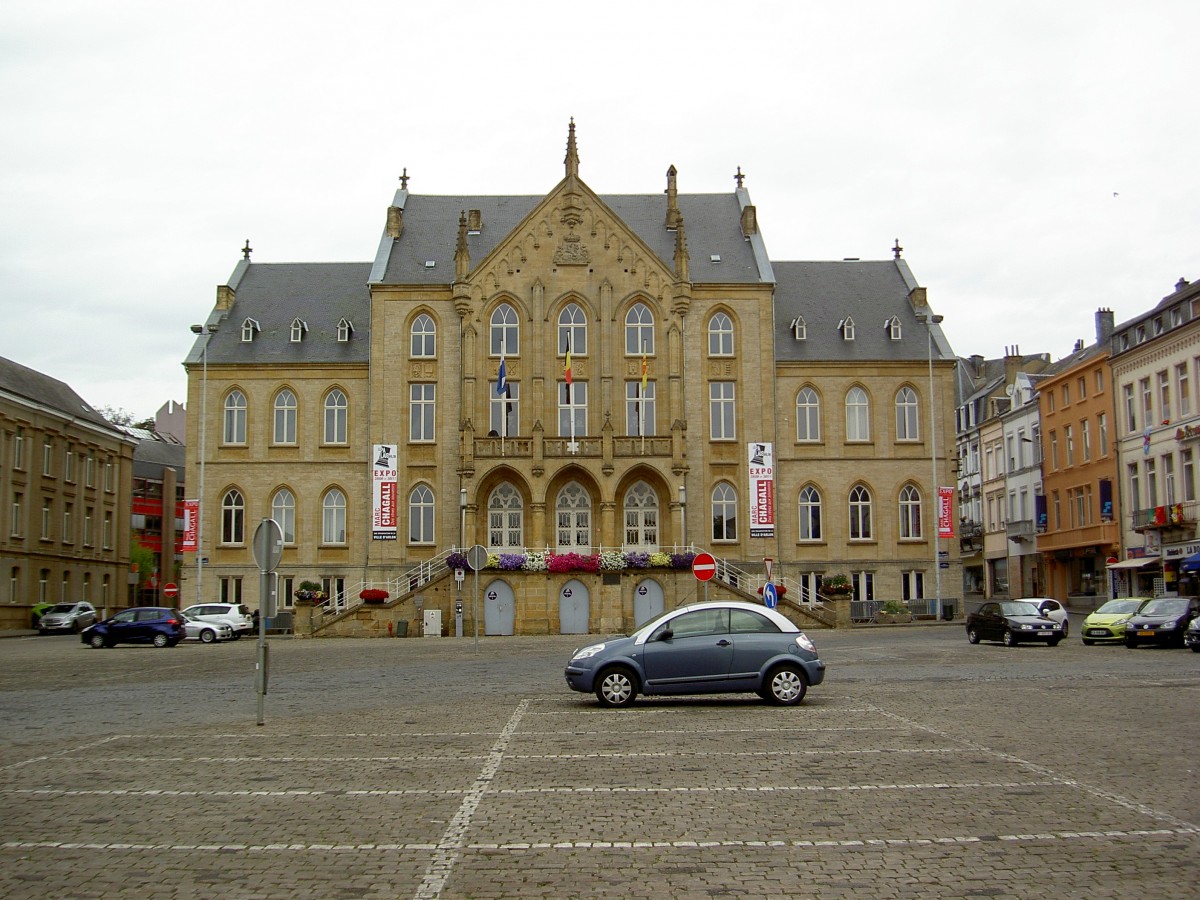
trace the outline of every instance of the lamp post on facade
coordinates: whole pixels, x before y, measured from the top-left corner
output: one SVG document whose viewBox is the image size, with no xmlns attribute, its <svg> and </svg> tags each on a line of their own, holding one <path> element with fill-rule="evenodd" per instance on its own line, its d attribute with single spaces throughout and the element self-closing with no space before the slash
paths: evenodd
<svg viewBox="0 0 1200 900">
<path fill-rule="evenodd" d="M 467 490 L 465 487 L 460 489 L 459 496 L 460 522 L 460 548 L 465 549 L 465 521 L 467 502 Z"/>
<path fill-rule="evenodd" d="M 940 619 L 942 610 L 941 560 L 939 517 L 941 500 L 938 480 L 937 451 L 936 412 L 932 330 L 933 325 L 941 323 L 945 317 L 926 312 L 917 314 L 917 318 L 927 326 L 927 347 L 929 382 L 929 414 L 930 418 L 933 504 L 933 541 L 934 551 L 933 560 L 936 589 L 936 616 Z"/>
<path fill-rule="evenodd" d="M 203 552 L 204 529 L 206 432 L 207 424 L 207 348 L 212 335 L 218 330 L 215 324 L 204 326 L 196 324 L 189 327 L 195 335 L 204 335 L 204 343 L 202 349 L 202 385 L 198 456 L 199 466 L 199 478 L 197 512 L 196 581 L 196 604 L 203 601 L 202 590 Z"/>
<path fill-rule="evenodd" d="M 686 529 L 686 486 L 681 484 L 679 487 L 679 500 L 681 511 L 681 535 L 684 551 L 685 553 L 688 547 Z"/>
</svg>

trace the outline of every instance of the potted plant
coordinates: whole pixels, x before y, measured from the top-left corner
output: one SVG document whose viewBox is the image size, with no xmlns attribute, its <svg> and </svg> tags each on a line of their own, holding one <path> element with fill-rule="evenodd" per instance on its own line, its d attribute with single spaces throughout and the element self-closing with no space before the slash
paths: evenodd
<svg viewBox="0 0 1200 900">
<path fill-rule="evenodd" d="M 302 581 L 294 594 L 295 599 L 314 603 L 326 599 L 326 595 L 319 583 L 312 581 Z"/>
<path fill-rule="evenodd" d="M 369 603 L 380 603 L 386 601 L 389 597 L 388 591 L 376 588 L 366 588 L 360 591 L 359 597 L 363 601 Z"/>
<path fill-rule="evenodd" d="M 897 600 L 888 600 L 876 612 L 874 618 L 877 623 L 886 624 L 905 622 L 911 622 L 913 618 L 910 610 L 904 602 Z"/>
<path fill-rule="evenodd" d="M 853 592 L 853 586 L 846 574 L 840 573 L 822 577 L 820 593 L 829 597 L 837 599 L 843 598 L 849 595 Z"/>
</svg>

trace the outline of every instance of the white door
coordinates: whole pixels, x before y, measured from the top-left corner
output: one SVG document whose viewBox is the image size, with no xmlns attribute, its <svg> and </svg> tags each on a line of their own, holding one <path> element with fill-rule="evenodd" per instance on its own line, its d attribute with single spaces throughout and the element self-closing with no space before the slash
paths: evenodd
<svg viewBox="0 0 1200 900">
<path fill-rule="evenodd" d="M 636 628 L 664 612 L 664 594 L 662 585 L 652 579 L 644 579 L 635 586 L 633 607 L 634 613 L 634 627 Z"/>
<path fill-rule="evenodd" d="M 560 633 L 567 634 L 587 634 L 589 630 L 590 596 L 587 588 L 582 582 L 572 579 L 564 584 L 560 590 L 559 601 Z"/>
<path fill-rule="evenodd" d="M 483 591 L 485 635 L 506 635 L 510 636 L 514 634 L 515 607 L 515 598 L 511 585 L 501 580 L 497 580 L 490 583 Z"/>
</svg>

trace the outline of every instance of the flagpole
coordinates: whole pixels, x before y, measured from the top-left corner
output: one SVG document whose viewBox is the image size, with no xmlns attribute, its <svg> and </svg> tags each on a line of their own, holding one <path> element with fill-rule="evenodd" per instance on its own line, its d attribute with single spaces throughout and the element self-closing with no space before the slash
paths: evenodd
<svg viewBox="0 0 1200 900">
<path fill-rule="evenodd" d="M 504 391 L 507 390 L 507 373 L 505 364 L 505 371 L 504 384 L 497 383 L 497 393 L 500 398 L 501 422 L 501 457 L 505 457 L 505 443 L 507 431 L 507 405 L 504 399 Z M 505 335 L 502 329 L 501 334 L 501 353 L 502 363 L 506 363 L 506 354 Z"/>
<path fill-rule="evenodd" d="M 641 452 L 644 457 L 645 453 L 645 398 L 647 383 L 647 373 L 646 342 L 643 340 L 642 371 L 642 375 L 639 387 L 639 429 L 641 437 Z"/>
</svg>

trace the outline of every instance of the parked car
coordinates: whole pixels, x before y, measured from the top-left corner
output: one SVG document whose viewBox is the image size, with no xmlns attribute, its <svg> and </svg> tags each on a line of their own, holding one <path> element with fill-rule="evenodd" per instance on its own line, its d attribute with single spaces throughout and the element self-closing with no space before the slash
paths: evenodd
<svg viewBox="0 0 1200 900">
<path fill-rule="evenodd" d="M 1041 641 L 1057 647 L 1063 637 L 1062 625 L 1047 616 L 1033 602 L 1022 600 L 1010 601 L 992 601 L 984 603 L 978 611 L 968 614 L 966 621 L 966 631 L 969 643 L 976 644 L 983 640 L 997 640 L 1010 647 L 1022 642 Z"/>
<path fill-rule="evenodd" d="M 1037 606 L 1039 610 L 1049 618 L 1059 623 L 1062 627 L 1062 637 L 1066 638 L 1069 633 L 1069 615 L 1067 610 L 1058 600 L 1051 598 L 1020 598 L 1026 602 L 1032 603 Z"/>
<path fill-rule="evenodd" d="M 698 603 L 669 611 L 626 636 L 591 644 L 575 651 L 565 668 L 566 684 L 576 692 L 594 692 L 603 707 L 626 707 L 639 695 L 752 692 L 779 705 L 800 704 L 809 687 L 821 684 L 826 670 L 811 640 L 792 622 L 773 609 L 741 601 Z"/>
<path fill-rule="evenodd" d="M 80 633 L 82 642 L 94 649 L 112 647 L 120 643 L 149 643 L 157 647 L 173 647 L 186 637 L 185 620 L 182 614 L 176 609 L 160 607 L 135 607 L 121 612 L 108 619 L 88 627 Z"/>
<path fill-rule="evenodd" d="M 1099 642 L 1119 642 L 1124 640 L 1127 621 L 1142 608 L 1152 601 L 1150 597 L 1126 597 L 1109 600 L 1085 618 L 1082 628 L 1081 637 L 1084 645 L 1092 645 Z"/>
<path fill-rule="evenodd" d="M 1184 640 L 1185 646 L 1189 648 L 1194 652 L 1200 653 L 1200 617 L 1192 619 L 1184 634 Z"/>
<path fill-rule="evenodd" d="M 1176 597 L 1164 597 L 1154 599 L 1131 617 L 1126 626 L 1124 641 L 1126 647 L 1135 648 L 1141 643 L 1146 642 L 1174 646 L 1184 646 L 1184 633 L 1190 621 L 1200 614 L 1200 598 Z"/>
<path fill-rule="evenodd" d="M 75 603 L 59 603 L 44 611 L 40 617 L 37 626 L 40 633 L 44 634 L 56 631 L 64 631 L 77 632 L 95 623 L 98 617 L 95 608 L 89 603 L 83 602 Z"/>
<path fill-rule="evenodd" d="M 243 604 L 223 603 L 208 603 L 193 605 L 183 610 L 183 614 L 190 618 L 213 623 L 224 623 L 229 625 L 233 631 L 233 639 L 237 641 L 241 636 L 253 633 L 253 620 L 249 608 Z"/>
<path fill-rule="evenodd" d="M 203 643 L 213 643 L 219 640 L 232 640 L 234 633 L 231 627 L 225 622 L 216 623 L 190 618 L 184 613 L 184 624 L 187 640 L 197 640 Z"/>
</svg>

